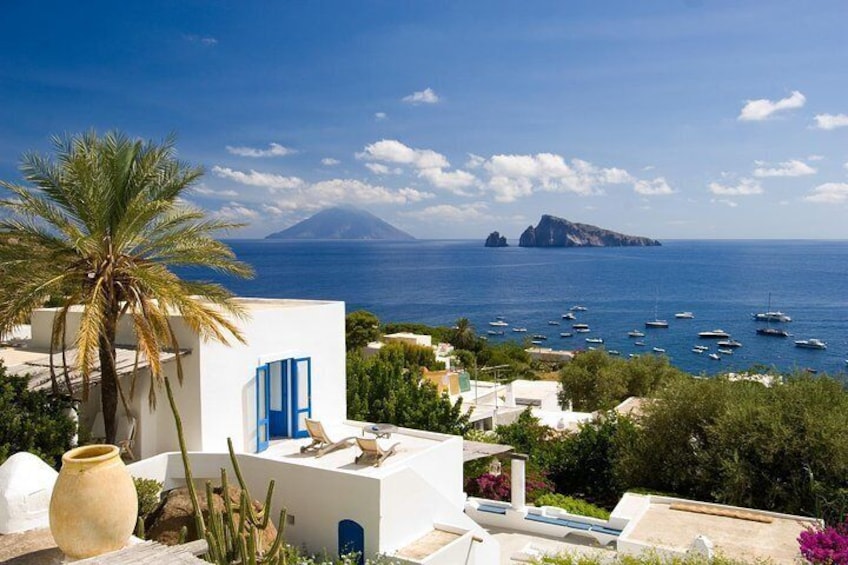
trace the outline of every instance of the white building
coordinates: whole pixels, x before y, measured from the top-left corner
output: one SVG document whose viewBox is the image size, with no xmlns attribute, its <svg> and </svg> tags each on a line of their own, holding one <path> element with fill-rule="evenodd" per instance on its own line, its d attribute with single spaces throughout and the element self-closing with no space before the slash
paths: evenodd
<svg viewBox="0 0 848 565">
<path fill-rule="evenodd" d="M 263 497 L 270 479 L 276 481 L 274 512 L 287 507 L 286 541 L 310 552 L 332 554 L 343 549 L 361 550 L 367 558 L 380 553 L 394 556 L 399 562 L 438 564 L 490 564 L 499 561 L 499 544 L 463 512 L 465 500 L 462 481 L 463 444 L 461 437 L 404 429 L 392 430 L 391 436 L 380 440 L 384 449 L 396 444 L 396 452 L 379 467 L 355 462 L 360 449 L 353 444 L 320 457 L 299 450 L 310 442 L 304 419 L 319 419 L 333 439 L 364 435 L 366 423 L 346 421 L 345 314 L 343 302 L 292 300 L 237 299 L 249 311 L 249 319 L 238 323 L 247 343 L 226 345 L 200 340 L 176 314 L 171 319 L 179 344 L 184 377 L 183 386 L 174 386 L 195 479 L 220 481 L 220 468 L 230 468 L 226 440 L 231 437 L 242 469 L 254 496 Z M 157 410 L 150 409 L 147 398 L 150 375 L 143 358 L 130 407 L 135 423 L 134 452 L 139 461 L 129 466 L 133 475 L 161 480 L 168 488 L 185 483 L 173 420 L 161 389 Z M 5 352 L 12 362 L 11 374 L 35 374 L 34 386 L 48 386 L 49 342 L 56 309 L 41 309 L 32 316 L 31 340 Z M 122 321 L 118 334 L 118 369 L 125 392 L 131 388 L 135 341 L 130 326 Z M 99 391 L 96 385 L 83 413 L 83 426 L 94 426 L 99 420 Z M 176 366 L 173 352 L 162 356 L 164 373 L 176 384 Z M 74 336 L 81 310 L 69 313 L 68 336 Z M 125 418 L 119 404 L 119 421 Z"/>
</svg>

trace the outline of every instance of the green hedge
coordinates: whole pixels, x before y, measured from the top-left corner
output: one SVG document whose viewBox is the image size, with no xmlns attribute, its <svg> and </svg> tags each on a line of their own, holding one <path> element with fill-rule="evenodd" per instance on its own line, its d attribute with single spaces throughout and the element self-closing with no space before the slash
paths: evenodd
<svg viewBox="0 0 848 565">
<path fill-rule="evenodd" d="M 551 506 L 560 508 L 570 513 L 579 515 L 607 520 L 611 514 L 608 511 L 583 500 L 578 499 L 556 493 L 541 495 L 534 503 L 538 506 Z"/>
</svg>

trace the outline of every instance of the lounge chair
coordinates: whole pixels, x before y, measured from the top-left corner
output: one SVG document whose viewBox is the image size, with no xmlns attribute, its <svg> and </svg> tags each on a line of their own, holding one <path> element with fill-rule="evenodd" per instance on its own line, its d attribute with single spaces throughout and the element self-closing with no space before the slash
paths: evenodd
<svg viewBox="0 0 848 565">
<path fill-rule="evenodd" d="M 305 421 L 307 430 L 313 442 L 306 446 L 301 446 L 300 453 L 315 453 L 317 458 L 333 451 L 351 446 L 354 436 L 347 437 L 338 441 L 332 441 L 324 429 L 320 421 L 306 418 Z"/>
<path fill-rule="evenodd" d="M 369 438 L 356 436 L 355 439 L 358 446 L 363 452 L 354 459 L 356 464 L 365 459 L 377 459 L 373 466 L 380 466 L 385 459 L 394 454 L 399 443 L 394 444 L 389 448 L 384 450 L 379 444 L 377 438 Z"/>
<path fill-rule="evenodd" d="M 120 449 L 120 453 L 122 457 L 127 456 L 129 460 L 134 461 L 135 457 L 133 450 L 136 430 L 136 419 L 130 415 L 122 418 L 119 414 L 117 425 L 117 435 L 118 437 L 117 444 Z"/>
</svg>

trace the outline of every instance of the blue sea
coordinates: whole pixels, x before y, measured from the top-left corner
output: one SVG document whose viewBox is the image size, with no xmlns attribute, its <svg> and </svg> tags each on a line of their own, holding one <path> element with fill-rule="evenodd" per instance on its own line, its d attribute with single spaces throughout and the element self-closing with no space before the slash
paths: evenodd
<svg viewBox="0 0 848 565">
<path fill-rule="evenodd" d="M 712 374 L 762 364 L 784 370 L 809 369 L 832 374 L 845 373 L 848 348 L 848 241 L 725 241 L 665 240 L 662 247 L 630 248 L 486 248 L 478 241 L 351 242 L 254 240 L 230 240 L 230 244 L 240 259 L 254 266 L 257 276 L 253 280 L 217 279 L 237 295 L 342 300 L 350 312 L 361 308 L 376 313 L 382 321 L 406 321 L 448 326 L 466 316 L 483 336 L 490 328 L 488 323 L 501 315 L 510 325 L 503 336 L 488 336 L 491 342 L 507 339 L 523 340 L 533 334 L 547 334 L 546 346 L 565 349 L 587 349 L 586 337 L 602 337 L 606 347 L 627 354 L 650 354 L 653 347 L 663 348 L 673 364 L 695 374 Z M 698 339 L 698 331 L 724 329 L 744 345 L 719 361 L 691 352 L 694 344 L 708 345 L 715 352 L 715 341 Z M 764 324 L 753 321 L 750 313 L 766 311 L 771 296 L 771 310 L 781 310 L 792 317 L 792 323 L 772 325 L 789 330 L 791 338 L 756 336 L 755 329 Z M 559 338 L 574 323 L 560 318 L 573 304 L 587 307 L 574 321 L 590 324 L 591 333 Z M 826 341 L 827 351 L 794 348 L 794 340 L 813 337 Z M 669 320 L 669 329 L 644 329 L 644 322 L 654 318 L 655 307 L 659 318 Z M 638 347 L 626 333 L 633 328 L 646 332 L 645 347 Z M 695 319 L 677 320 L 675 312 L 693 311 Z M 526 335 L 511 332 L 514 325 L 528 328 Z M 561 321 L 561 326 L 549 326 L 548 320 Z"/>
</svg>

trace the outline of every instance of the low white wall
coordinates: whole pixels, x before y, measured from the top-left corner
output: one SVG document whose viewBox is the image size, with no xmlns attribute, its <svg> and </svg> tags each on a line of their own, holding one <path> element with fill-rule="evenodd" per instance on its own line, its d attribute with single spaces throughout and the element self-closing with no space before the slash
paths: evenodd
<svg viewBox="0 0 848 565">
<path fill-rule="evenodd" d="M 368 557 L 378 554 L 380 543 L 380 479 L 278 461 L 246 454 L 238 454 L 239 464 L 252 496 L 263 503 L 270 479 L 275 479 L 275 489 L 272 501 L 272 517 L 276 523 L 281 508 L 286 508 L 289 516 L 285 538 L 288 544 L 307 548 L 308 552 L 336 555 L 338 548 L 338 523 L 345 519 L 354 520 L 363 527 L 365 534 L 365 552 Z M 154 479 L 165 482 L 165 489 L 184 485 L 184 474 L 179 453 L 167 453 L 130 465 L 129 470 L 135 476 Z M 220 467 L 227 468 L 229 483 L 238 484 L 227 454 L 191 453 L 190 457 L 193 474 L 196 480 L 211 479 L 215 485 L 220 484 Z"/>
</svg>

